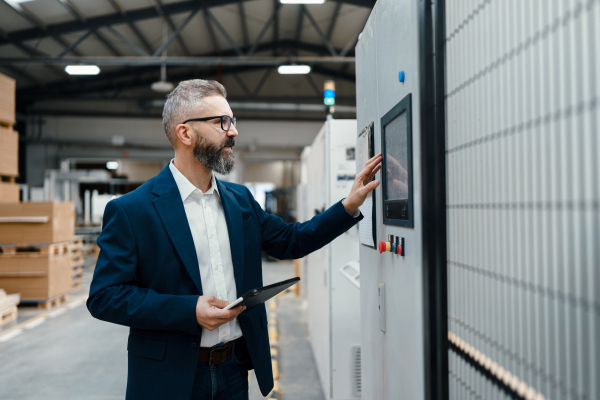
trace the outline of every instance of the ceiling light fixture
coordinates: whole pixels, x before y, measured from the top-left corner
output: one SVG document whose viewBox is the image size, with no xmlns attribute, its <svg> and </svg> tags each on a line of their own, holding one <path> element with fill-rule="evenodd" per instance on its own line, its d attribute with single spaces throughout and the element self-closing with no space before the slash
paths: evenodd
<svg viewBox="0 0 600 400">
<path fill-rule="evenodd" d="M 321 4 L 325 3 L 325 0 L 280 0 L 280 3 L 283 4 Z"/>
<path fill-rule="evenodd" d="M 66 72 L 70 75 L 98 75 L 100 71 L 99 67 L 95 65 L 69 65 L 65 67 L 65 72 Z"/>
<path fill-rule="evenodd" d="M 156 92 L 163 93 L 167 93 L 172 91 L 174 87 L 173 83 L 167 81 L 166 68 L 166 63 L 163 62 L 161 65 L 160 76 L 160 80 L 155 82 L 151 84 L 151 89 Z M 163 43 L 167 41 L 168 32 L 166 23 L 163 23 Z M 167 52 L 166 47 L 162 54 L 163 61 L 167 58 Z"/>
<path fill-rule="evenodd" d="M 306 74 L 310 73 L 311 69 L 311 67 L 307 65 L 282 65 L 278 67 L 278 73 L 281 74 Z"/>
</svg>

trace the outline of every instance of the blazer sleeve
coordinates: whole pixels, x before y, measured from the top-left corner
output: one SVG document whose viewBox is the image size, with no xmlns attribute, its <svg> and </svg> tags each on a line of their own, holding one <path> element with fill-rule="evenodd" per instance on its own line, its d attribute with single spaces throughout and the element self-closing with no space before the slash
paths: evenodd
<svg viewBox="0 0 600 400">
<path fill-rule="evenodd" d="M 279 217 L 265 212 L 248 191 L 255 212 L 258 218 L 261 230 L 261 241 L 262 249 L 269 255 L 278 259 L 294 259 L 301 258 L 323 247 L 348 230 L 365 217 L 361 214 L 357 217 L 351 216 L 346 210 L 341 200 L 322 213 L 316 215 L 311 219 L 305 222 L 299 222 L 291 224 L 286 223 Z"/>
<path fill-rule="evenodd" d="M 140 329 L 181 331 L 196 335 L 201 334 L 201 327 L 198 326 L 196 318 L 196 307 L 198 295 L 182 295 L 160 294 L 151 289 L 141 287 L 136 271 L 138 264 L 138 258 L 134 234 L 125 209 L 116 199 L 107 204 L 103 219 L 103 229 L 97 241 L 101 250 L 97 262 L 86 305 L 92 316 L 101 320 Z"/>
</svg>

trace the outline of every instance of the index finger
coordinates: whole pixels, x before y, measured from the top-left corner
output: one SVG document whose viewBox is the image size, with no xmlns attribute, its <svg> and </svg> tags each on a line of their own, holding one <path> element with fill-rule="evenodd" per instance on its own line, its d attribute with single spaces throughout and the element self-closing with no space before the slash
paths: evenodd
<svg viewBox="0 0 600 400">
<path fill-rule="evenodd" d="M 360 173 L 362 175 L 369 175 L 373 170 L 382 160 L 380 159 L 381 155 L 381 152 L 380 154 L 374 157 L 370 160 L 367 163 L 363 169 Z"/>
<path fill-rule="evenodd" d="M 231 309 L 225 310 L 226 309 L 213 308 L 209 310 L 208 315 L 209 318 L 228 319 L 235 317 L 239 312 L 239 308 L 243 306 L 238 306 Z"/>
<path fill-rule="evenodd" d="M 367 161 L 365 162 L 364 167 L 365 167 L 379 157 L 383 156 L 382 155 L 381 151 L 380 153 L 376 155 Z"/>
</svg>

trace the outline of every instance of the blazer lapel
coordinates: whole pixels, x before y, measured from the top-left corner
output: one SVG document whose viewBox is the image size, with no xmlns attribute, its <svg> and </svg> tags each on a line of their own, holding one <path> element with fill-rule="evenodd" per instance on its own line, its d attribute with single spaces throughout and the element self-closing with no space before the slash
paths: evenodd
<svg viewBox="0 0 600 400">
<path fill-rule="evenodd" d="M 199 291 L 200 295 L 203 293 L 197 256 L 191 232 L 181 197 L 180 193 L 168 165 L 156 178 L 152 193 L 160 196 L 153 201 L 154 206 L 176 250 L 183 262 L 188 272 Z"/>
<path fill-rule="evenodd" d="M 242 215 L 240 207 L 234 195 L 230 192 L 228 188 L 217 179 L 217 183 L 225 216 L 228 231 L 230 246 L 236 284 L 236 289 L 238 297 L 244 294 L 242 284 L 243 284 L 244 264 L 244 248 L 243 225 Z"/>
</svg>

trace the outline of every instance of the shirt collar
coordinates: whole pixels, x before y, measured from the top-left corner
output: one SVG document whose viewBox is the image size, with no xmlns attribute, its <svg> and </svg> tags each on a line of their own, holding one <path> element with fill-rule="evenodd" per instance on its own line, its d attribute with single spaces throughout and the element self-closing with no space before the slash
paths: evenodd
<svg viewBox="0 0 600 400">
<path fill-rule="evenodd" d="M 190 182 L 177 168 L 174 164 L 172 159 L 169 165 L 171 171 L 183 201 L 184 201 L 193 193 L 194 193 L 197 189 L 199 193 L 206 194 L 212 194 L 214 193 L 219 194 L 218 188 L 215 177 L 214 173 L 212 174 L 211 185 L 209 189 L 204 193 Z"/>
</svg>

